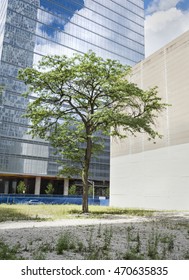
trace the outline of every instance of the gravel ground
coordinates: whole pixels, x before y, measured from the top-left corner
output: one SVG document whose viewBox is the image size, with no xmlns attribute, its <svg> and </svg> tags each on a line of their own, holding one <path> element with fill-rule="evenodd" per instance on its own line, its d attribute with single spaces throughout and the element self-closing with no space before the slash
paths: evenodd
<svg viewBox="0 0 189 280">
<path fill-rule="evenodd" d="M 30 221 L 8 222 L 0 223 L 0 240 L 7 244 L 11 248 L 16 248 L 18 258 L 29 259 L 66 260 L 93 259 L 166 259 L 174 260 L 189 259 L 189 212 L 161 212 L 155 213 L 152 217 L 110 216 L 106 216 L 101 219 L 67 219 L 56 221 L 36 222 Z"/>
</svg>

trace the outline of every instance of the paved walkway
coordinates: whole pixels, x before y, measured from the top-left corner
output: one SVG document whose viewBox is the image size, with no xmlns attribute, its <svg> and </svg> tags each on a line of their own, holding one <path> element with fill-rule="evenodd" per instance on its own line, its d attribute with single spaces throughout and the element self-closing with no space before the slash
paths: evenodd
<svg viewBox="0 0 189 280">
<path fill-rule="evenodd" d="M 108 224 L 121 223 L 141 222 L 148 221 L 149 219 L 150 218 L 138 217 L 129 217 L 125 218 L 105 219 L 88 219 L 90 218 L 84 219 L 66 219 L 51 221 L 24 221 L 4 222 L 0 223 L 0 230 L 3 229 L 12 229 L 27 228 L 31 228 L 36 227 L 34 228 L 54 227 L 65 227 L 69 226 L 88 225 Z"/>
<path fill-rule="evenodd" d="M 155 219 L 170 219 L 175 220 L 179 219 L 179 220 L 183 219 L 188 221 L 189 223 L 189 211 L 187 212 L 158 212 L 156 213 L 152 216 L 147 217 L 133 216 L 119 216 L 117 215 L 107 216 L 107 218 L 99 219 L 92 219 L 88 218 L 82 219 L 76 218 L 66 219 L 51 221 L 9 221 L 0 223 L 0 230 L 3 229 L 8 229 L 33 228 L 62 227 L 83 225 L 91 225 L 106 224 L 135 223 L 146 222 L 151 221 Z"/>
</svg>

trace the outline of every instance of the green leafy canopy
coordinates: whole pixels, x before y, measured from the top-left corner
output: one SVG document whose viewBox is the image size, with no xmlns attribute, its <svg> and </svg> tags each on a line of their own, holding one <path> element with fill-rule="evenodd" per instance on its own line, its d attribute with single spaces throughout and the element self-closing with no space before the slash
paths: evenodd
<svg viewBox="0 0 189 280">
<path fill-rule="evenodd" d="M 25 116 L 31 120 L 30 133 L 34 136 L 38 136 L 49 141 L 63 155 L 64 159 L 69 159 L 71 169 L 65 167 L 68 173 L 74 170 L 73 162 L 77 162 L 78 166 L 73 173 L 84 168 L 85 165 L 87 142 L 89 138 L 91 140 L 90 153 L 93 154 L 103 149 L 103 134 L 121 137 L 127 137 L 128 133 L 146 132 L 151 139 L 160 136 L 154 129 L 155 120 L 158 116 L 158 113 L 166 107 L 157 94 L 157 89 L 153 88 L 148 91 L 144 91 L 132 83 L 129 83 L 126 78 L 130 71 L 130 67 L 122 65 L 118 61 L 97 57 L 94 52 L 90 51 L 84 55 L 76 54 L 72 57 L 62 56 L 49 56 L 43 57 L 36 68 L 27 68 L 19 72 L 19 78 L 29 85 L 29 89 L 25 96 L 35 93 L 36 99 L 29 104 Z"/>
</svg>

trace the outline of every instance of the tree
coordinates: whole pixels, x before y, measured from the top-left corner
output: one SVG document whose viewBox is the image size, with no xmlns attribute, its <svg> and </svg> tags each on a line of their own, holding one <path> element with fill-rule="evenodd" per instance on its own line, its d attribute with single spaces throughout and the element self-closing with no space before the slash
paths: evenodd
<svg viewBox="0 0 189 280">
<path fill-rule="evenodd" d="M 25 183 L 23 182 L 25 181 L 20 181 L 18 185 L 17 186 L 17 192 L 21 194 L 21 193 L 25 193 L 27 188 L 26 187 Z"/>
<path fill-rule="evenodd" d="M 48 194 L 53 194 L 55 189 L 54 188 L 52 183 L 48 183 L 47 188 L 46 186 L 45 193 Z"/>
<path fill-rule="evenodd" d="M 83 212 L 88 212 L 88 182 L 91 157 L 103 149 L 102 134 L 121 137 L 127 137 L 128 133 L 136 134 L 138 132 L 145 132 L 153 139 L 160 136 L 154 128 L 155 121 L 159 112 L 163 110 L 166 106 L 157 95 L 157 89 L 153 88 L 147 91 L 143 91 L 134 84 L 127 81 L 126 77 L 130 71 L 130 67 L 120 64 L 118 61 L 97 57 L 94 52 L 90 51 L 84 55 L 76 54 L 72 57 L 62 56 L 44 56 L 35 68 L 27 68 L 19 72 L 19 78 L 29 85 L 29 89 L 25 96 L 28 97 L 30 93 L 35 93 L 36 99 L 29 103 L 25 116 L 31 120 L 30 133 L 33 137 L 38 136 L 49 141 L 62 156 L 62 174 L 69 176 L 73 176 L 77 175 L 81 176 L 83 185 L 83 201 L 82 208 Z"/>
</svg>

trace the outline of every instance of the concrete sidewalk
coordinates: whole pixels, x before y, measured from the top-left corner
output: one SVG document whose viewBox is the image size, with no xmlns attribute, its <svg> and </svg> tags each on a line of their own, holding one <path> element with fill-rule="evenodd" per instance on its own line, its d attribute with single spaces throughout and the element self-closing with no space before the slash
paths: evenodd
<svg viewBox="0 0 189 280">
<path fill-rule="evenodd" d="M 110 224 L 126 223 L 137 222 L 142 222 L 150 220 L 148 219 L 150 218 L 142 217 L 130 217 L 130 216 L 126 218 L 104 219 L 66 219 L 51 221 L 15 221 L 9 222 L 11 221 L 0 223 L 0 230 L 5 229 L 15 229 L 32 228 L 57 227 L 62 227 L 84 225 L 82 226 L 89 225 Z"/>
</svg>

